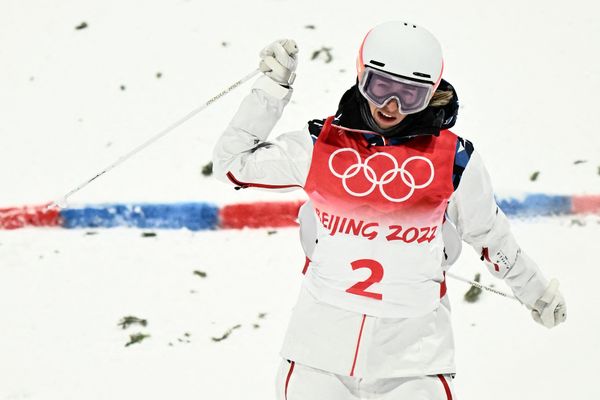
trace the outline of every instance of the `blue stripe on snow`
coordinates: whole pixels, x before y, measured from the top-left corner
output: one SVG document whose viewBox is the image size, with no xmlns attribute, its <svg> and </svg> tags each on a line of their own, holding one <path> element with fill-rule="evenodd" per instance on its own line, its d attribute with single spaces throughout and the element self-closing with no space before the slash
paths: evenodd
<svg viewBox="0 0 600 400">
<path fill-rule="evenodd" d="M 61 218 L 65 228 L 107 228 L 120 226 L 128 227 L 164 229 L 174 229 L 185 228 L 195 231 L 200 230 L 215 229 L 219 228 L 219 207 L 209 203 L 174 203 L 170 204 L 106 204 L 94 205 L 78 208 L 69 208 L 61 210 Z M 521 198 L 512 198 L 498 199 L 498 205 L 507 215 L 517 217 L 529 217 L 572 214 L 572 196 L 536 194 L 531 194 Z M 250 214 L 247 218 L 253 218 Z"/>
<path fill-rule="evenodd" d="M 219 225 L 219 209 L 216 205 L 208 203 L 175 203 L 173 204 L 111 204 L 91 206 L 79 208 L 71 208 L 60 210 L 63 221 L 63 226 L 67 228 L 92 228 L 96 227 L 107 228 L 120 226 L 129 227 L 167 229 L 173 229 L 186 228 L 192 231 L 214 229 Z"/>
<path fill-rule="evenodd" d="M 562 215 L 572 213 L 572 203 L 571 196 L 536 194 L 531 194 L 522 199 L 517 199 L 511 198 L 497 200 L 498 204 L 505 214 L 512 216 L 528 217 L 539 216 Z"/>
</svg>

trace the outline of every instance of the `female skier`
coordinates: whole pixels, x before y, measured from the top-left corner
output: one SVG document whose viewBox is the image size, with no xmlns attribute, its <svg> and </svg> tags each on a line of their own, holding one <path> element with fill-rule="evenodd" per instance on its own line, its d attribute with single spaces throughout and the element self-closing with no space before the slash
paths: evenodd
<svg viewBox="0 0 600 400">
<path fill-rule="evenodd" d="M 443 64 L 441 48 L 435 37 L 423 28 L 407 22 L 392 21 L 376 26 L 366 35 L 358 52 L 357 81 L 342 97 L 336 114 L 324 120 L 313 120 L 301 131 L 287 133 L 267 142 L 268 137 L 290 99 L 297 61 L 297 46 L 293 40 L 275 41 L 260 52 L 262 73 L 215 147 L 213 161 L 216 176 L 241 188 L 253 187 L 283 191 L 303 188 L 310 200 L 300 213 L 302 243 L 309 260 L 302 289 L 291 318 L 281 353 L 283 358 L 277 380 L 277 397 L 281 400 L 306 400 L 381 399 L 386 400 L 453 399 L 452 377 L 455 371 L 453 337 L 445 278 L 447 258 L 456 259 L 460 242 L 452 243 L 449 221 L 454 221 L 458 237 L 474 247 L 493 275 L 505 281 L 519 300 L 532 312 L 534 320 L 550 328 L 566 320 L 566 306 L 555 279 L 549 282 L 513 238 L 507 219 L 495 202 L 489 176 L 472 144 L 447 130 L 455 124 L 458 107 L 457 95 L 452 86 L 442 79 Z"/>
</svg>

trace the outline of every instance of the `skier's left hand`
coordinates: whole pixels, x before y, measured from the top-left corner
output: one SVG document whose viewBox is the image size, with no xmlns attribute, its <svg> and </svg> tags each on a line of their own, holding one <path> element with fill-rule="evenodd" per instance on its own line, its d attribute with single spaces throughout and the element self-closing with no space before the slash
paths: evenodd
<svg viewBox="0 0 600 400">
<path fill-rule="evenodd" d="M 558 289 L 559 283 L 557 279 L 552 279 L 544 293 L 535 303 L 532 310 L 533 319 L 547 328 L 552 328 L 565 321 L 567 316 L 566 303 L 562 295 Z"/>
</svg>

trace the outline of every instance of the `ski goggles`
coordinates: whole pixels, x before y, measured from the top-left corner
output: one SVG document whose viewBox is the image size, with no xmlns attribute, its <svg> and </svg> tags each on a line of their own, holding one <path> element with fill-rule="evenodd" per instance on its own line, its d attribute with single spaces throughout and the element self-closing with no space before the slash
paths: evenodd
<svg viewBox="0 0 600 400">
<path fill-rule="evenodd" d="M 383 108 L 391 99 L 396 99 L 399 109 L 402 114 L 411 114 L 416 113 L 426 108 L 430 100 L 434 86 L 433 84 L 425 82 L 419 82 L 371 68 L 367 67 L 361 80 L 358 86 L 361 94 L 378 108 Z"/>
</svg>

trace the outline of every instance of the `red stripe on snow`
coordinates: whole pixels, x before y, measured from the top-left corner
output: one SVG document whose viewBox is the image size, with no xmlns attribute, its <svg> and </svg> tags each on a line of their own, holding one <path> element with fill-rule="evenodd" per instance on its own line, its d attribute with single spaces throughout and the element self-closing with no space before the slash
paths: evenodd
<svg viewBox="0 0 600 400">
<path fill-rule="evenodd" d="M 253 187 L 271 189 L 281 189 L 288 188 L 297 187 L 301 188 L 301 186 L 296 184 L 280 185 L 263 184 L 257 183 L 251 183 L 239 181 L 231 172 L 227 172 L 226 176 L 231 182 L 240 187 L 243 188 Z"/>
<path fill-rule="evenodd" d="M 440 375 L 437 375 L 444 387 L 445 392 L 447 397 L 447 400 L 452 400 L 452 394 L 448 383 L 443 375 L 439 374 Z"/>
<path fill-rule="evenodd" d="M 273 227 L 284 227 L 297 226 L 297 219 L 298 211 L 303 202 L 298 200 L 297 202 L 261 202 L 242 204 L 237 204 L 225 206 L 220 210 L 220 227 L 225 228 L 240 229 L 246 227 L 250 228 Z"/>
<path fill-rule="evenodd" d="M 590 195 L 588 196 L 572 196 L 572 212 L 576 214 L 579 213 L 600 213 L 600 195 Z"/>
<path fill-rule="evenodd" d="M 8 208 L 0 209 L 0 229 L 15 229 L 30 226 L 45 226 L 52 227 L 61 225 L 60 210 L 53 208 L 49 210 L 46 204 L 41 206 L 29 206 L 14 208 Z"/>
<path fill-rule="evenodd" d="M 286 378 L 284 396 L 285 396 L 285 400 L 287 400 L 287 395 L 289 382 L 294 369 L 295 363 L 294 361 L 290 362 L 290 368 Z"/>
<path fill-rule="evenodd" d="M 350 374 L 350 376 L 354 376 L 354 373 L 358 355 L 363 331 L 364 324 L 365 322 L 366 316 L 364 313 L 363 316 L 360 328 L 359 335 L 357 341 L 354 358 L 353 363 Z"/>
</svg>

